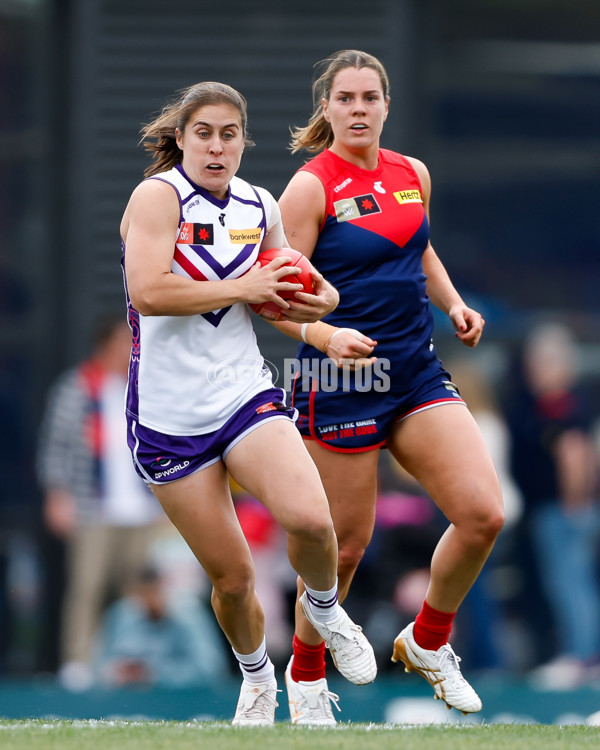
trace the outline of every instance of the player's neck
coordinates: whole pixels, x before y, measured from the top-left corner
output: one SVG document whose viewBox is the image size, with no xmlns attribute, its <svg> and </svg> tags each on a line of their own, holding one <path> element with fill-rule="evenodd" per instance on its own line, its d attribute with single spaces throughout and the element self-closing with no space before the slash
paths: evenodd
<svg viewBox="0 0 600 750">
<path fill-rule="evenodd" d="M 346 161 L 360 168 L 370 171 L 377 169 L 379 162 L 379 146 L 375 145 L 366 149 L 351 149 L 340 143 L 333 143 L 329 150 Z"/>
</svg>

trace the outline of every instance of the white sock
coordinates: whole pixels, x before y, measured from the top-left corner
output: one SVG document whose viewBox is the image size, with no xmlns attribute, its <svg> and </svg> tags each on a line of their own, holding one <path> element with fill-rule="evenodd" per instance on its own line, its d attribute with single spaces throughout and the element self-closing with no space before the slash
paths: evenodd
<svg viewBox="0 0 600 750">
<path fill-rule="evenodd" d="M 334 587 L 327 591 L 319 591 L 312 589 L 305 584 L 305 588 L 310 609 L 312 614 L 317 621 L 324 624 L 330 621 L 335 620 L 338 614 L 339 607 L 338 600 L 338 588 L 337 579 Z"/>
<path fill-rule="evenodd" d="M 241 654 L 231 648 L 238 662 L 245 681 L 252 684 L 258 684 L 268 682 L 272 682 L 275 678 L 275 673 L 274 666 L 268 655 L 266 647 L 266 638 L 263 638 L 262 643 L 256 651 L 250 654 Z"/>
</svg>

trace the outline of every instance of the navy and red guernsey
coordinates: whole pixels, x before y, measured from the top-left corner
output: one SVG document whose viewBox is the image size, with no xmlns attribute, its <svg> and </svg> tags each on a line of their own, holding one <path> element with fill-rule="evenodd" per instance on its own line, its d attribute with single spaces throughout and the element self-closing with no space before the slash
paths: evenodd
<svg viewBox="0 0 600 750">
<path fill-rule="evenodd" d="M 383 443 L 392 421 L 425 405 L 460 399 L 437 357 L 432 343 L 433 321 L 421 258 L 429 242 L 429 224 L 424 208 L 421 182 L 410 161 L 398 153 L 380 148 L 378 167 L 374 170 L 361 169 L 326 150 L 300 168 L 315 175 L 323 184 L 326 195 L 326 214 L 310 261 L 340 293 L 340 304 L 323 320 L 335 326 L 355 328 L 379 342 L 374 353 L 386 368 L 383 386 L 377 390 L 364 383 L 342 383 L 342 376 L 323 365 L 317 367 L 314 361 L 326 359 L 324 355 L 308 345 L 301 345 L 298 351 L 302 377 L 297 378 L 294 388 L 294 404 L 301 414 L 298 425 L 303 433 L 324 441 L 334 450 L 366 450 Z M 358 439 L 356 422 L 363 428 L 364 439 Z"/>
</svg>

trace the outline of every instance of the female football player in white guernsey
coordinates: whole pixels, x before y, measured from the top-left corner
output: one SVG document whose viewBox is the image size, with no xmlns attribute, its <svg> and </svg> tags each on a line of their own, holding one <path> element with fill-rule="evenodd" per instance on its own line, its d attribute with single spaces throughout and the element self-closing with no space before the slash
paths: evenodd
<svg viewBox="0 0 600 750">
<path fill-rule="evenodd" d="M 259 352 L 247 304 L 274 301 L 286 310 L 290 321 L 314 322 L 337 305 L 337 292 L 315 271 L 316 295 L 301 295 L 293 310 L 277 293 L 302 287 L 279 280 L 290 271 L 279 258 L 262 267 L 257 261 L 260 250 L 287 245 L 277 204 L 269 193 L 236 177 L 244 149 L 248 145 L 246 101 L 236 90 L 218 82 L 203 82 L 188 88 L 142 131 L 144 144 L 153 154 L 153 162 L 132 194 L 121 222 L 125 286 L 133 341 L 126 406 L 129 443 L 137 471 L 143 477 L 208 574 L 213 587 L 212 604 L 219 623 L 233 649 L 244 678 L 233 724 L 242 725 L 273 724 L 275 715 L 277 683 L 266 648 L 263 611 L 255 593 L 253 560 L 235 513 L 229 487 L 229 475 L 264 504 L 286 531 L 289 560 L 305 586 L 305 615 L 329 645 L 339 671 L 356 685 L 371 682 L 376 676 L 374 653 L 366 638 L 337 603 L 337 543 L 325 493 L 317 471 L 294 425 L 296 411 L 286 406 L 284 392 L 275 386 Z"/>
<path fill-rule="evenodd" d="M 357 387 L 324 387 L 304 370 L 296 381 L 292 403 L 299 411 L 298 427 L 321 474 L 332 511 L 338 542 L 340 595 L 344 598 L 374 529 L 379 451 L 384 446 L 421 484 L 450 522 L 432 557 L 429 586 L 420 613 L 395 639 L 393 660 L 404 660 L 407 670 L 419 672 L 433 685 L 436 697 L 466 713 L 479 711 L 482 701 L 461 674 L 457 658 L 448 642 L 455 613 L 478 575 L 503 524 L 503 502 L 494 467 L 478 427 L 437 356 L 432 340 L 433 320 L 430 301 L 448 315 L 462 343 L 473 348 L 479 341 L 484 325 L 481 314 L 465 305 L 429 241 L 430 176 L 423 162 L 380 147 L 380 138 L 390 103 L 388 76 L 380 61 L 363 51 L 343 50 L 323 61 L 313 87 L 314 111 L 307 125 L 292 132 L 292 152 L 304 149 L 315 156 L 295 173 L 279 201 L 288 238 L 335 285 L 341 302 L 324 320 L 301 326 L 292 323 L 274 324 L 302 341 L 297 359 L 316 371 L 315 360 L 348 358 L 366 364 Z M 285 675 L 292 718 L 296 723 L 335 724 L 329 701 L 314 697 L 320 691 L 327 693 L 322 643 L 298 608 L 292 660 Z M 387 377 L 362 388 L 376 368 Z"/>
</svg>

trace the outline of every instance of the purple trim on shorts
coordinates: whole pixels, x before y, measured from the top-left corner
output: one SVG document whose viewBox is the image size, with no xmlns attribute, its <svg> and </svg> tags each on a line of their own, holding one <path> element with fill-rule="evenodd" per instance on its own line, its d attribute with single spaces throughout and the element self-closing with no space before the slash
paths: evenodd
<svg viewBox="0 0 600 750">
<path fill-rule="evenodd" d="M 254 424 L 242 433 L 240 434 L 227 446 L 223 452 L 222 457 L 225 458 L 232 449 L 244 438 L 267 421 L 274 421 L 280 419 L 291 419 L 295 422 L 295 417 L 290 417 L 284 414 L 273 413 L 268 415 L 268 417 Z"/>
<path fill-rule="evenodd" d="M 127 438 L 137 472 L 148 484 L 159 484 L 171 482 L 199 471 L 224 458 L 229 451 L 247 435 L 266 421 L 284 418 L 295 421 L 297 414 L 296 410 L 286 406 L 284 390 L 277 388 L 270 388 L 256 395 L 245 404 L 219 429 L 210 433 L 193 436 L 178 436 L 165 434 L 139 424 L 131 415 L 127 415 L 128 427 Z"/>
</svg>

